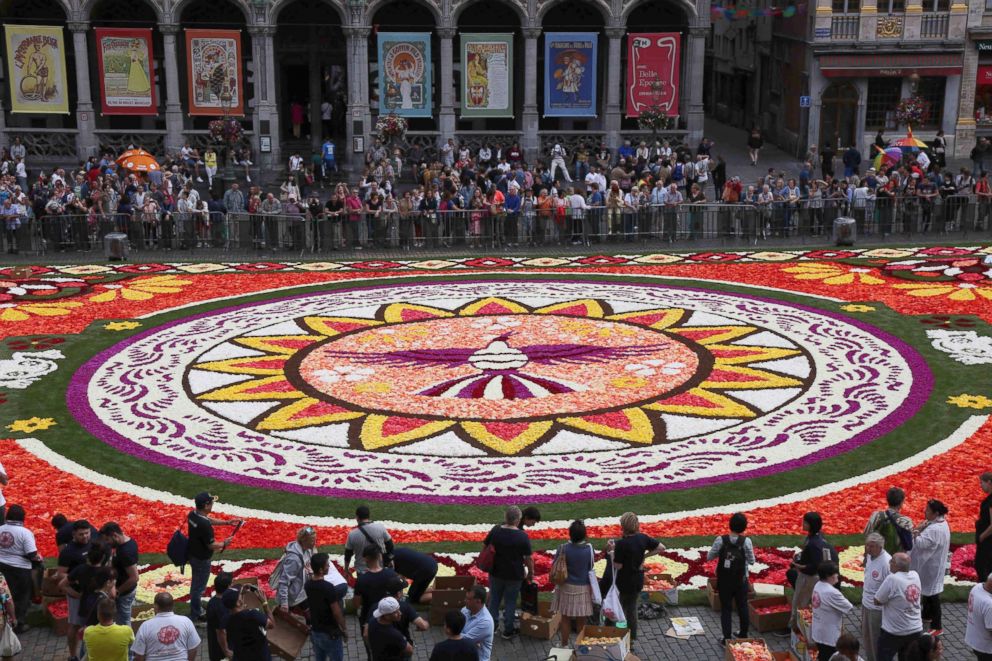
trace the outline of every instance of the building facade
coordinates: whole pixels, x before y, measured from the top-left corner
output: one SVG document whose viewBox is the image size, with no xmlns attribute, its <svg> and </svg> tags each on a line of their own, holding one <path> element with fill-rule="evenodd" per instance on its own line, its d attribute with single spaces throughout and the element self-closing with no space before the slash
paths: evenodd
<svg viewBox="0 0 992 661">
<path fill-rule="evenodd" d="M 107 151 L 117 152 L 133 143 L 158 154 L 177 150 L 186 143 L 203 148 L 209 140 L 208 122 L 218 118 L 191 113 L 194 86 L 187 76 L 186 32 L 193 29 L 234 30 L 240 34 L 240 64 L 245 101 L 241 120 L 256 163 L 267 168 L 280 168 L 291 150 L 307 154 L 331 134 L 344 160 L 361 161 L 372 140 L 377 114 L 377 34 L 413 31 L 430 34 L 433 83 L 429 91 L 433 109 L 429 117 L 411 119 L 407 140 L 429 152 L 451 137 L 470 145 L 518 143 L 530 159 L 546 153 L 556 141 L 573 148 L 581 142 L 617 147 L 626 139 L 637 141 L 653 135 L 638 129 L 637 120 L 626 116 L 623 90 L 629 32 L 671 32 L 681 34 L 679 119 L 669 135 L 696 143 L 703 135 L 704 48 L 709 29 L 709 5 L 700 0 L 298 0 L 7 0 L 4 24 L 60 26 L 65 34 L 68 115 L 14 113 L 7 79 L 0 88 L 0 147 L 20 137 L 36 162 L 72 161 Z M 141 116 L 102 114 L 95 28 L 150 28 L 157 106 L 155 114 Z M 586 117 L 547 117 L 543 114 L 544 34 L 554 31 L 595 33 L 600 56 L 596 78 L 599 95 L 594 114 Z M 510 33 L 515 64 L 512 71 L 513 108 L 508 117 L 462 118 L 460 110 L 460 33 Z"/>
</svg>

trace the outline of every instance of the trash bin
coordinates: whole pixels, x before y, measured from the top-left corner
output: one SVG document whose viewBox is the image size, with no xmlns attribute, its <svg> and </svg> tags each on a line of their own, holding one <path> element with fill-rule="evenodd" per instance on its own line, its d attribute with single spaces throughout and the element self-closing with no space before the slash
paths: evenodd
<svg viewBox="0 0 992 661">
<path fill-rule="evenodd" d="M 856 239 L 856 222 L 854 218 L 850 217 L 837 217 L 833 223 L 833 239 L 836 246 L 853 246 Z"/>
<path fill-rule="evenodd" d="M 127 235 L 123 233 L 109 233 L 104 236 L 104 249 L 105 255 L 108 260 L 116 260 L 125 261 L 128 259 L 129 247 L 129 240 Z"/>
</svg>

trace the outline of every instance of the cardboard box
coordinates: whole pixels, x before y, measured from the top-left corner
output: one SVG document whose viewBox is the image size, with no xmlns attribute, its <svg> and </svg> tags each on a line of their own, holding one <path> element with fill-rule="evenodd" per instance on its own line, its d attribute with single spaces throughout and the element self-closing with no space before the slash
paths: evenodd
<svg viewBox="0 0 992 661">
<path fill-rule="evenodd" d="M 762 639 L 757 639 L 750 638 L 746 639 L 738 639 L 731 641 L 728 640 L 725 648 L 724 657 L 724 661 L 734 661 L 734 658 L 731 649 L 734 644 L 745 643 L 751 643 L 758 644 L 767 648 L 767 643 Z"/>
<path fill-rule="evenodd" d="M 560 625 L 561 617 L 558 613 L 551 613 L 549 601 L 540 601 L 538 605 L 538 614 L 522 613 L 518 625 L 521 634 L 526 636 L 543 640 L 551 640 L 557 633 Z"/>
<path fill-rule="evenodd" d="M 585 625 L 577 638 L 575 647 L 576 653 L 576 659 L 607 659 L 611 658 L 626 659 L 630 651 L 630 634 L 628 629 L 616 627 Z M 619 638 L 618 642 L 606 645 L 589 644 L 582 641 L 596 638 Z"/>
<path fill-rule="evenodd" d="M 645 582 L 652 580 L 664 581 L 672 585 L 672 588 L 667 590 L 648 590 L 646 593 L 649 600 L 656 603 L 678 605 L 678 592 L 676 583 L 674 579 L 670 574 L 662 573 L 645 574 Z"/>
<path fill-rule="evenodd" d="M 772 656 L 775 661 L 798 661 L 798 658 L 790 651 L 785 651 L 779 652 L 773 651 Z"/>
<path fill-rule="evenodd" d="M 294 661 L 298 658 L 307 639 L 305 631 L 305 622 L 293 614 L 283 617 L 274 617 L 275 627 L 267 632 L 268 643 L 272 654 L 287 661 Z M 243 596 L 246 607 L 261 610 L 261 601 L 257 593 L 248 590 Z M 292 624 L 286 620 L 290 618 L 299 619 L 301 624 Z"/>
<path fill-rule="evenodd" d="M 232 586 L 245 585 L 251 585 L 258 586 L 258 577 L 252 576 L 251 577 L 237 578 L 232 581 Z"/>
<path fill-rule="evenodd" d="M 431 625 L 437 626 L 443 625 L 443 620 L 446 613 L 451 610 L 460 610 L 465 604 L 466 589 L 435 589 L 432 593 L 429 615 L 429 621 Z"/>
<path fill-rule="evenodd" d="M 66 597 L 66 592 L 60 587 L 61 577 L 56 567 L 46 569 L 42 579 L 42 595 L 48 597 Z"/>
<path fill-rule="evenodd" d="M 719 594 L 717 590 L 716 578 L 710 578 L 707 583 L 706 590 L 707 597 L 710 604 L 711 610 L 719 612 L 721 609 L 721 604 Z"/>
<path fill-rule="evenodd" d="M 140 614 L 147 612 L 154 612 L 154 607 L 150 604 L 136 604 L 132 606 L 131 617 L 131 626 L 136 635 L 138 630 L 145 620 L 136 620 L 135 618 Z"/>
<path fill-rule="evenodd" d="M 443 590 L 459 591 L 464 592 L 473 587 L 476 583 L 475 577 L 470 575 L 460 575 L 456 576 L 439 576 L 435 578 L 433 585 L 434 591 Z"/>
<path fill-rule="evenodd" d="M 53 633 L 58 637 L 63 637 L 67 635 L 69 626 L 68 620 L 67 599 L 64 597 L 43 597 L 42 601 L 42 605 L 45 616 L 52 625 Z M 60 610 L 64 608 L 66 615 L 56 618 L 48 607 L 57 604 L 61 604 Z"/>
<path fill-rule="evenodd" d="M 787 629 L 790 617 L 790 604 L 786 596 L 775 596 L 748 600 L 748 605 L 751 627 L 761 633 Z M 757 613 L 758 609 L 781 605 L 785 610 L 772 613 Z"/>
</svg>

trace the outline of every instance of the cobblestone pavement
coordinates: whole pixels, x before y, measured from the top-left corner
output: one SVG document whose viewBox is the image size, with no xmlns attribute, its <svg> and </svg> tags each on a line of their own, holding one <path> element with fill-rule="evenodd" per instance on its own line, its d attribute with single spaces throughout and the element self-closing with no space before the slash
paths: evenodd
<svg viewBox="0 0 992 661">
<path fill-rule="evenodd" d="M 640 623 L 640 637 L 634 644 L 633 651 L 641 661 L 677 660 L 682 661 L 720 661 L 725 653 L 719 642 L 719 619 L 717 613 L 702 607 L 670 608 L 671 616 L 694 616 L 700 618 L 706 633 L 684 641 L 667 638 L 663 634 L 668 625 L 667 618 Z M 65 640 L 54 636 L 50 628 L 35 628 L 20 636 L 25 650 L 19 658 L 25 661 L 65 661 L 68 657 Z M 966 603 L 955 603 L 944 605 L 945 634 L 944 639 L 944 659 L 955 661 L 973 658 L 974 654 L 964 644 Z M 496 637 L 492 661 L 545 661 L 551 642 L 518 636 L 510 642 Z M 415 634 L 415 652 L 413 660 L 426 661 L 435 642 L 443 639 L 443 630 L 433 626 L 429 631 Z M 345 658 L 364 661 L 365 655 L 356 639 L 351 637 Z M 788 639 L 765 633 L 765 638 L 772 650 L 784 650 L 788 648 Z M 845 627 L 849 632 L 860 632 L 859 608 L 846 618 Z M 313 658 L 307 645 L 299 658 L 303 661 Z M 208 659 L 204 644 L 201 648 L 200 660 Z M 355 619 L 349 616 L 349 625 L 355 627 Z"/>
</svg>

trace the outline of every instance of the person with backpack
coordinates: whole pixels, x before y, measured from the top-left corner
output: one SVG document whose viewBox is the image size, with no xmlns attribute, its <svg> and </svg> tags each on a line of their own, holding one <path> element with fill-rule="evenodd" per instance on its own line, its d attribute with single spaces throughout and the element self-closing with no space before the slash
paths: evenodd
<svg viewBox="0 0 992 661">
<path fill-rule="evenodd" d="M 354 567 L 356 578 L 368 570 L 364 558 L 364 550 L 367 545 L 373 545 L 380 549 L 382 557 L 382 566 L 391 567 L 393 563 L 393 541 L 385 527 L 380 523 L 372 521 L 369 507 L 364 504 L 356 508 L 356 515 L 357 525 L 349 533 L 345 542 L 344 563 L 344 573 L 347 578 L 351 576 L 350 567 L 353 556 L 355 562 Z"/>
<path fill-rule="evenodd" d="M 276 587 L 277 609 L 282 615 L 287 615 L 292 611 L 304 616 L 309 622 L 309 613 L 304 586 L 310 575 L 310 562 L 316 547 L 316 530 L 309 525 L 298 530 L 295 541 L 287 544 L 284 553 L 269 578 L 269 585 Z"/>
<path fill-rule="evenodd" d="M 913 525 L 912 520 L 900 513 L 905 499 L 905 493 L 900 487 L 890 487 L 886 493 L 887 509 L 874 512 L 868 520 L 864 533 L 866 535 L 877 532 L 885 539 L 884 550 L 891 555 L 900 552 L 910 552 L 913 548 Z"/>
<path fill-rule="evenodd" d="M 186 552 L 186 558 L 191 568 L 190 607 L 190 619 L 194 622 L 206 622 L 201 603 L 201 598 L 206 588 L 210 576 L 211 562 L 214 552 L 225 550 L 233 539 L 233 534 L 221 542 L 216 541 L 214 535 L 214 526 L 227 525 L 238 527 L 243 523 L 240 519 L 225 520 L 217 519 L 210 516 L 216 497 L 204 491 L 195 497 L 194 501 L 196 509 L 188 513 L 187 520 L 189 537 Z"/>
<path fill-rule="evenodd" d="M 739 629 L 734 638 L 748 638 L 749 614 L 747 601 L 750 590 L 748 578 L 749 567 L 755 563 L 752 541 L 743 535 L 747 525 L 747 517 L 741 513 L 735 513 L 730 517 L 729 526 L 730 533 L 717 537 L 707 555 L 707 560 L 718 559 L 716 570 L 717 590 L 720 596 L 721 612 L 722 645 L 731 637 L 731 620 L 733 607 L 736 603 L 739 619 Z"/>
<path fill-rule="evenodd" d="M 839 556 L 835 548 L 822 535 L 823 520 L 818 512 L 807 512 L 803 518 L 802 526 L 807 535 L 803 546 L 786 575 L 794 590 L 789 626 L 791 628 L 796 627 L 797 611 L 810 606 L 813 589 L 818 579 L 818 568 L 822 562 L 833 562 L 839 564 Z"/>
</svg>

